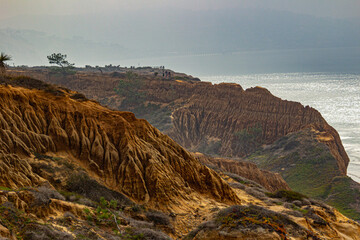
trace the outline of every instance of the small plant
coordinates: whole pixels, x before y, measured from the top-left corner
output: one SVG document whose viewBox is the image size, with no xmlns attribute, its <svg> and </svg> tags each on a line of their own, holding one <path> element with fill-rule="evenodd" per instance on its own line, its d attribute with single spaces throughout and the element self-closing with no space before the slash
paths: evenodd
<svg viewBox="0 0 360 240">
<path fill-rule="evenodd" d="M 118 201 L 114 200 L 111 200 L 110 203 L 110 207 L 114 209 L 117 209 L 118 205 Z"/>
<path fill-rule="evenodd" d="M 88 208 L 84 208 L 83 210 L 85 213 L 85 214 L 89 215 L 91 213 L 89 209 Z"/>
<path fill-rule="evenodd" d="M 100 197 L 100 202 L 99 203 L 102 208 L 107 208 L 109 206 L 109 202 L 103 197 Z"/>
</svg>

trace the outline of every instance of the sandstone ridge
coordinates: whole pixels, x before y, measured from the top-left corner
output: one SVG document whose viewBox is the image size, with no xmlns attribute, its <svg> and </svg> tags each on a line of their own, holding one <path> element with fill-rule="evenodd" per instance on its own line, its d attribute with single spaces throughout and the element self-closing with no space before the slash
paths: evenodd
<svg viewBox="0 0 360 240">
<path fill-rule="evenodd" d="M 2 170 L 8 174 L 2 174 L 0 180 L 3 186 L 10 187 L 19 187 L 32 185 L 41 182 L 41 178 L 32 172 L 27 162 L 18 157 L 29 157 L 34 153 L 42 153 L 49 152 L 66 154 L 73 157 L 73 161 L 87 169 L 91 174 L 110 188 L 123 193 L 130 198 L 138 202 L 164 208 L 174 206 L 182 201 L 190 201 L 195 193 L 200 196 L 204 195 L 217 201 L 232 203 L 240 201 L 231 189 L 215 172 L 200 164 L 182 148 L 168 137 L 157 130 L 144 120 L 136 119 L 133 113 L 114 111 L 107 109 L 92 101 L 79 101 L 69 98 L 73 93 L 62 91 L 63 96 L 57 96 L 42 90 L 33 90 L 9 86 L 0 86 L 0 140 L 2 163 Z"/>
</svg>

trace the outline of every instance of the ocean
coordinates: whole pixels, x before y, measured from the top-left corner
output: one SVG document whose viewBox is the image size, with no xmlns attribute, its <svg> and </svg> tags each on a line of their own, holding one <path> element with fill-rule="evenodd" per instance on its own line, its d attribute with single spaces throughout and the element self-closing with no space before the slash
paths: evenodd
<svg viewBox="0 0 360 240">
<path fill-rule="evenodd" d="M 257 86 L 265 87 L 274 95 L 286 100 L 299 102 L 304 105 L 308 105 L 318 110 L 329 124 L 335 128 L 339 133 L 345 149 L 350 159 L 350 163 L 348 167 L 348 175 L 354 180 L 360 183 L 360 74 L 326 73 L 275 73 L 273 74 L 256 74 L 229 76 L 203 76 L 199 78 L 203 81 L 208 81 L 214 83 L 231 82 L 240 84 L 244 89 Z"/>
</svg>

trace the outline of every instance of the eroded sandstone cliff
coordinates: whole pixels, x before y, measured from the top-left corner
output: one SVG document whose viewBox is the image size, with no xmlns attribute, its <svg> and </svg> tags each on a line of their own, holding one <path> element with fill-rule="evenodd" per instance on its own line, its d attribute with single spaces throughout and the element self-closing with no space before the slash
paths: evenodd
<svg viewBox="0 0 360 240">
<path fill-rule="evenodd" d="M 225 83 L 214 85 L 210 83 L 188 80 L 180 80 L 175 77 L 171 79 L 164 79 L 160 77 L 142 76 L 134 74 L 130 76 L 109 74 L 91 74 L 80 72 L 72 76 L 58 76 L 51 74 L 47 71 L 39 71 L 27 70 L 26 73 L 37 77 L 45 81 L 56 83 L 83 93 L 88 97 L 96 100 L 115 109 L 133 111 L 137 117 L 144 118 L 183 146 L 192 151 L 198 151 L 210 154 L 217 154 L 228 157 L 241 157 L 249 154 L 262 144 L 269 144 L 283 136 L 307 128 L 312 128 L 322 133 L 324 137 L 318 139 L 326 144 L 337 161 L 338 166 L 342 175 L 346 175 L 349 159 L 344 149 L 338 134 L 323 118 L 319 112 L 312 108 L 296 102 L 286 101 L 274 96 L 266 89 L 258 87 L 245 90 L 238 84 Z M 24 72 L 15 70 L 11 74 L 18 75 L 24 74 Z M 126 93 L 137 93 L 136 97 L 131 94 Z"/>
<path fill-rule="evenodd" d="M 1 181 L 5 187 L 20 187 L 24 185 L 34 185 L 41 180 L 32 173 L 28 164 L 12 154 L 28 157 L 33 153 L 63 153 L 73 157 L 73 159 L 112 189 L 118 191 L 139 202 L 164 207 L 176 206 L 181 199 L 190 200 L 194 192 L 223 202 L 238 202 L 239 200 L 227 184 L 214 172 L 199 163 L 182 148 L 167 136 L 161 133 L 144 120 L 136 119 L 133 113 L 113 111 L 105 108 L 92 101 L 78 101 L 71 98 L 72 93 L 64 91 L 60 93 L 64 96 L 57 96 L 42 90 L 33 90 L 8 86 L 0 86 L 0 142 L 3 171 L 15 173 L 11 175 L 1 174 Z"/>
</svg>

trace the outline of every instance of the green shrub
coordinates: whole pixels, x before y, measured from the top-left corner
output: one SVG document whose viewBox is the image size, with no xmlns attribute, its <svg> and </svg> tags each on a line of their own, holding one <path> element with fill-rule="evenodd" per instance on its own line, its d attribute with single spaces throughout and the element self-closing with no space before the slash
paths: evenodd
<svg viewBox="0 0 360 240">
<path fill-rule="evenodd" d="M 50 226 L 46 225 L 37 224 L 33 223 L 35 224 L 29 224 L 24 230 L 24 235 L 23 239 L 26 240 L 46 240 L 50 239 L 65 240 L 69 240 L 74 239 L 72 235 L 68 233 L 57 230 Z"/>
<path fill-rule="evenodd" d="M 256 124 L 256 125 L 251 127 L 245 128 L 239 131 L 234 133 L 232 144 L 232 148 L 236 150 L 238 152 L 243 155 L 248 155 L 255 151 L 262 143 L 263 142 L 262 133 L 262 127 L 260 124 Z"/>
<path fill-rule="evenodd" d="M 145 214 L 147 218 L 151 221 L 156 225 L 170 225 L 170 217 L 167 215 L 161 212 L 155 211 L 150 211 Z"/>
<path fill-rule="evenodd" d="M 304 199 L 304 198 L 308 198 L 308 197 L 300 193 L 288 190 L 280 190 L 274 193 L 266 193 L 266 195 L 272 198 L 280 198 L 284 199 L 288 202 L 291 202 L 296 200 L 300 200 L 300 201 Z"/>
<path fill-rule="evenodd" d="M 67 191 L 79 194 L 95 202 L 99 202 L 101 197 L 108 201 L 112 200 L 117 201 L 117 207 L 121 207 L 118 205 L 130 205 L 135 204 L 122 194 L 109 189 L 104 186 L 100 184 L 95 180 L 89 177 L 86 172 L 82 172 L 78 173 L 73 173 L 68 179 L 65 187 Z"/>
<path fill-rule="evenodd" d="M 118 202 L 116 200 L 112 199 L 109 204 L 110 204 L 110 207 L 114 209 L 117 209 L 118 205 Z"/>
</svg>

